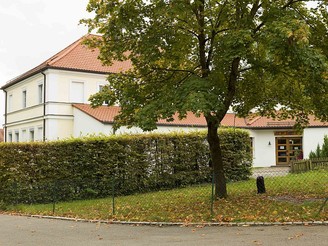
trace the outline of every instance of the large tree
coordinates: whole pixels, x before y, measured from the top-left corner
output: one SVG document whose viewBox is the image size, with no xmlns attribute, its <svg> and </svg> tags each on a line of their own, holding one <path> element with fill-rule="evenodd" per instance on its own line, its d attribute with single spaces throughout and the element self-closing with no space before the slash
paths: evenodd
<svg viewBox="0 0 328 246">
<path fill-rule="evenodd" d="M 260 114 L 282 118 L 295 118 L 300 125 L 306 124 L 308 115 L 315 114 L 320 120 L 328 120 L 327 47 L 327 30 L 326 1 L 316 1 L 317 7 L 310 9 L 303 0 L 90 0 L 86 10 L 95 13 L 94 18 L 82 20 L 88 25 L 90 32 L 96 30 L 101 36 L 89 40 L 88 44 L 92 47 L 100 49 L 100 58 L 104 64 L 111 64 L 113 60 L 131 60 L 133 67 L 129 72 L 109 75 L 109 85 L 101 92 L 89 98 L 93 106 L 101 105 L 105 99 L 109 104 L 120 103 L 121 113 L 116 119 L 116 125 L 138 126 L 145 130 L 155 129 L 157 120 L 161 118 L 171 120 L 176 111 L 183 119 L 188 111 L 205 117 L 208 129 L 208 140 L 216 182 L 216 196 L 225 198 L 227 194 L 219 137 L 217 131 L 224 116 L 230 108 L 242 115 L 246 115 L 255 108 Z M 275 114 L 277 105 L 280 106 L 279 115 Z"/>
</svg>

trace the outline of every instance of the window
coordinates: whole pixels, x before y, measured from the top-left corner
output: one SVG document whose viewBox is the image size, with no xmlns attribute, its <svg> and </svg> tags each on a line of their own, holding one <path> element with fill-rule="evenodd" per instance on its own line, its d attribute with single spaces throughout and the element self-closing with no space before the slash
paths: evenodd
<svg viewBox="0 0 328 246">
<path fill-rule="evenodd" d="M 72 82 L 71 87 L 71 102 L 76 103 L 83 103 L 84 101 L 84 83 L 82 82 Z"/>
<path fill-rule="evenodd" d="M 37 137 L 39 141 L 43 141 L 43 127 L 38 127 L 37 132 Z"/>
<path fill-rule="evenodd" d="M 19 142 L 19 132 L 17 131 L 15 131 L 15 141 L 18 142 Z"/>
<path fill-rule="evenodd" d="M 104 89 L 105 85 L 104 84 L 100 84 L 98 88 L 98 92 L 100 92 Z"/>
<path fill-rule="evenodd" d="M 34 142 L 34 137 L 35 139 L 34 132 L 34 128 L 31 128 L 29 131 L 29 140 L 32 142 Z"/>
<path fill-rule="evenodd" d="M 8 112 L 11 112 L 12 110 L 13 95 L 11 93 L 8 97 Z"/>
<path fill-rule="evenodd" d="M 26 108 L 27 104 L 27 92 L 28 91 L 24 90 L 22 92 L 22 107 L 25 108 Z"/>
<path fill-rule="evenodd" d="M 39 104 L 43 103 L 43 84 L 39 84 L 38 87 L 38 102 Z"/>
<path fill-rule="evenodd" d="M 12 137 L 12 132 L 9 132 L 8 134 L 8 138 L 7 142 L 13 142 L 13 137 L 12 139 L 13 135 Z"/>
<path fill-rule="evenodd" d="M 104 89 L 105 85 L 101 84 L 100 84 L 98 88 L 98 92 L 100 92 Z M 106 99 L 103 103 L 103 104 L 108 105 L 109 103 L 108 99 L 107 101 Z"/>
<path fill-rule="evenodd" d="M 27 140 L 27 132 L 25 128 L 23 131 L 22 129 L 22 142 L 28 141 Z"/>
</svg>

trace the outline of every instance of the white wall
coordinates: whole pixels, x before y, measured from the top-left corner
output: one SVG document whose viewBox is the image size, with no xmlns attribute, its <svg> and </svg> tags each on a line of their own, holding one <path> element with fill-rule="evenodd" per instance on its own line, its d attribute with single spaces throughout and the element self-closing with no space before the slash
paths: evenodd
<svg viewBox="0 0 328 246">
<path fill-rule="evenodd" d="M 304 129 L 303 136 L 303 152 L 304 158 L 308 158 L 310 152 L 315 150 L 318 144 L 321 146 L 323 144 L 323 140 L 325 135 L 328 135 L 328 127 L 322 127 L 318 128 L 308 128 Z"/>
<path fill-rule="evenodd" d="M 250 135 L 253 139 L 253 166 L 256 167 L 265 167 L 274 166 L 276 165 L 275 148 L 275 140 L 274 131 L 272 130 L 248 130 L 250 134 Z M 269 144 L 270 141 L 270 146 Z"/>
<path fill-rule="evenodd" d="M 169 126 L 161 125 L 151 132 L 156 133 L 161 133 L 180 132 L 200 131 L 207 129 L 204 127 L 187 127 Z M 130 134 L 143 133 L 143 130 L 139 128 L 135 127 L 129 128 L 122 126 L 124 127 L 120 127 L 115 133 L 116 134 Z"/>
<path fill-rule="evenodd" d="M 43 135 L 38 135 L 38 129 L 43 127 L 43 121 L 41 120 L 35 120 L 33 121 L 17 124 L 12 125 L 8 127 L 7 128 L 7 141 L 8 139 L 8 135 L 10 134 L 14 137 L 12 138 L 13 142 L 16 142 L 17 141 L 14 136 L 17 131 L 19 135 L 19 140 L 20 142 L 31 141 L 30 136 L 30 132 L 32 128 L 34 131 L 34 141 L 42 141 Z M 23 137 L 23 133 L 25 130 L 26 134 L 25 138 Z"/>
<path fill-rule="evenodd" d="M 80 130 L 78 129 L 73 130 L 73 110 L 71 104 L 72 95 L 74 94 L 73 89 L 72 82 L 78 82 L 83 84 L 83 98 L 81 102 L 87 103 L 90 95 L 98 92 L 99 86 L 107 84 L 106 75 L 58 70 L 54 69 L 49 69 L 44 72 L 46 76 L 46 83 L 45 87 L 46 91 L 46 140 L 55 140 L 79 135 L 75 132 Z M 8 130 L 19 132 L 21 136 L 24 133 L 26 128 L 35 127 L 39 126 L 28 123 L 32 120 L 37 121 L 43 120 L 43 104 L 39 102 L 38 89 L 38 85 L 44 81 L 44 76 L 40 73 L 31 77 L 8 88 L 8 96 L 12 94 L 11 108 L 7 117 L 7 122 Z M 26 108 L 23 107 L 22 93 L 25 89 L 27 93 L 27 99 Z M 111 129 L 102 129 L 99 131 L 96 129 L 97 132 L 111 132 Z M 86 132 L 92 132 L 94 129 L 87 129 Z M 89 125 L 83 124 L 84 128 Z"/>
<path fill-rule="evenodd" d="M 38 98 L 38 85 L 43 82 L 43 78 L 42 74 L 37 74 L 33 76 L 6 89 L 7 93 L 7 96 L 12 95 L 12 101 L 11 105 L 7 104 L 7 112 L 13 112 L 18 111 L 23 109 L 23 105 L 22 94 L 23 90 L 26 90 L 26 108 L 27 108 L 40 104 Z M 11 106 L 11 108 L 8 107 Z"/>
<path fill-rule="evenodd" d="M 90 135 L 97 135 L 100 133 L 108 135 L 114 134 L 113 133 L 112 125 L 103 124 L 92 117 L 84 113 L 78 109 L 73 107 L 74 122 L 73 129 L 73 136 L 76 137 L 80 137 Z"/>
<path fill-rule="evenodd" d="M 58 117 L 54 116 L 52 117 L 47 117 L 46 120 L 46 140 L 58 140 L 72 137 L 73 135 L 73 117 Z"/>
<path fill-rule="evenodd" d="M 29 78 L 6 89 L 7 93 L 7 97 L 12 96 L 11 105 L 7 104 L 7 134 L 6 139 L 8 140 L 9 133 L 13 136 L 17 133 L 19 134 L 19 141 L 31 141 L 32 139 L 30 134 L 34 129 L 34 141 L 39 141 L 41 140 L 37 134 L 38 128 L 43 126 L 43 104 L 39 102 L 39 84 L 43 84 L 43 74 L 37 74 Z M 26 91 L 26 108 L 23 107 L 23 91 Z M 17 141 L 15 137 L 14 136 L 13 141 Z"/>
<path fill-rule="evenodd" d="M 48 72 L 48 83 L 47 83 L 49 95 L 48 96 L 48 101 L 55 102 L 71 102 L 71 95 L 74 94 L 72 90 L 74 89 L 72 85 L 73 82 L 83 83 L 83 93 L 84 91 L 83 103 L 87 103 L 90 95 L 97 93 L 100 84 L 104 85 L 107 84 L 106 75 L 100 74 L 86 73 L 69 71 L 49 69 Z"/>
</svg>

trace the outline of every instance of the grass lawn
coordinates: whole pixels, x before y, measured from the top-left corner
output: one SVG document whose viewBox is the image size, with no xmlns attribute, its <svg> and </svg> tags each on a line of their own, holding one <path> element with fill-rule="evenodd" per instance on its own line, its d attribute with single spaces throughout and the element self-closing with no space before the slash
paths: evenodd
<svg viewBox="0 0 328 246">
<path fill-rule="evenodd" d="M 300 174 L 290 174 L 284 177 L 274 177 L 265 179 L 267 193 L 258 195 L 254 178 L 248 181 L 232 183 L 227 185 L 229 197 L 225 199 L 216 200 L 213 205 L 213 214 L 211 214 L 211 184 L 184 188 L 118 197 L 115 198 L 115 214 L 113 214 L 112 198 L 56 203 L 55 215 L 75 218 L 92 219 L 134 221 L 188 222 L 219 222 L 224 221 L 229 222 L 252 221 L 274 222 L 297 221 L 328 220 L 328 204 L 318 216 L 319 209 L 328 195 L 328 171 L 319 170 Z M 9 207 L 6 212 L 27 214 L 52 215 L 52 204 L 40 204 L 38 205 L 20 205 Z"/>
</svg>

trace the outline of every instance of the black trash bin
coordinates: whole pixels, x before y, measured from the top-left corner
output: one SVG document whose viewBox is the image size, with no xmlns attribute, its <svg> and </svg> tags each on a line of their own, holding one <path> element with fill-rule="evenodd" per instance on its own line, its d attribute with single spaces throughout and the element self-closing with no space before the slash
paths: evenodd
<svg viewBox="0 0 328 246">
<path fill-rule="evenodd" d="M 266 192 L 264 178 L 263 176 L 258 176 L 256 180 L 257 189 L 257 193 L 260 194 L 261 194 Z"/>
</svg>

